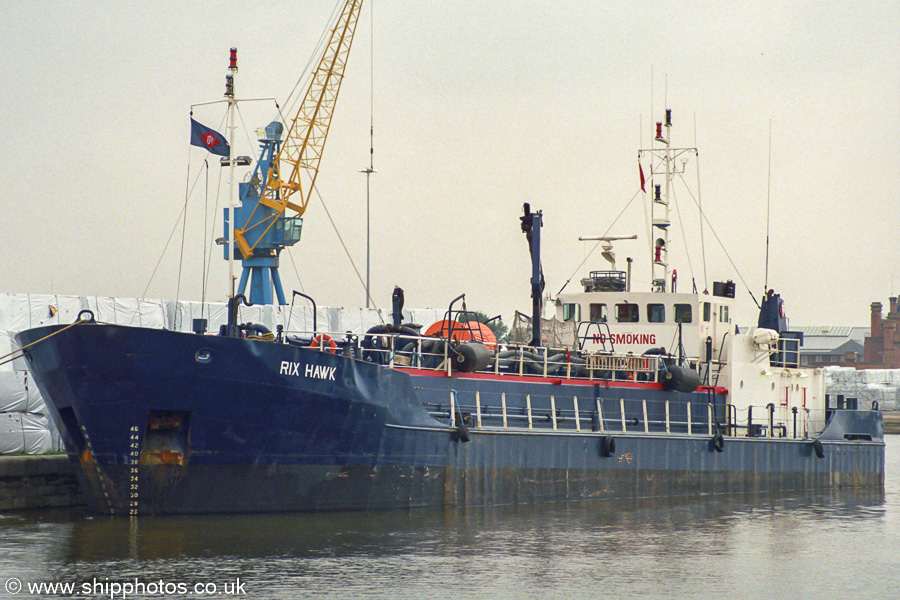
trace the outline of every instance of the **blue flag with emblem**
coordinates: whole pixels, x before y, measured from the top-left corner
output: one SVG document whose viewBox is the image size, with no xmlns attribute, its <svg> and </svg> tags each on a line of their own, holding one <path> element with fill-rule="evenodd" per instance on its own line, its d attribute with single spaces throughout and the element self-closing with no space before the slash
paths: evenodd
<svg viewBox="0 0 900 600">
<path fill-rule="evenodd" d="M 191 145 L 193 145 L 206 148 L 209 152 L 218 155 L 228 157 L 230 154 L 230 148 L 228 143 L 221 134 L 199 123 L 191 117 Z"/>
</svg>

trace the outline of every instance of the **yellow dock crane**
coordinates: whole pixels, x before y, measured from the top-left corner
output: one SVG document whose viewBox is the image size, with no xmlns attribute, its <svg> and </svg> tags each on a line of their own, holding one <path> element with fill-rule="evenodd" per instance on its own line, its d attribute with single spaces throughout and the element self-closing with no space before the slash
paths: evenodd
<svg viewBox="0 0 900 600">
<path fill-rule="evenodd" d="M 250 210 L 250 215 L 243 227 L 235 228 L 234 239 L 245 260 L 251 258 L 261 241 L 268 239 L 267 235 L 285 216 L 285 211 L 290 208 L 299 218 L 306 211 L 315 183 L 336 102 L 341 85 L 363 0 L 347 0 L 336 22 L 300 107 L 290 126 L 276 158 L 269 165 L 264 188 L 257 203 L 272 209 L 262 218 L 254 219 L 255 210 Z M 308 181 L 308 188 L 300 178 L 304 172 Z M 249 236 L 250 229 L 262 229 Z"/>
</svg>

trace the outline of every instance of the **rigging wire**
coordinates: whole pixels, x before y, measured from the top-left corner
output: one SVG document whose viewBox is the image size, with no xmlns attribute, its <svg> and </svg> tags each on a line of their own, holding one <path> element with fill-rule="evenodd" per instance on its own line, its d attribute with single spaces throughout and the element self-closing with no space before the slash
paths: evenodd
<svg viewBox="0 0 900 600">
<path fill-rule="evenodd" d="M 188 170 L 185 183 L 185 196 L 183 212 L 181 245 L 179 255 L 178 273 L 177 278 L 175 301 L 177 306 L 177 304 L 180 298 L 180 289 L 185 249 L 185 243 L 187 220 L 187 212 L 189 196 L 190 178 L 190 174 Z"/>
<path fill-rule="evenodd" d="M 599 239 L 592 249 L 588 253 L 570 276 L 562 287 L 557 293 L 558 296 L 567 286 L 580 269 L 600 244 L 603 241 Z M 612 222 L 604 233 L 599 237 L 605 237 L 631 204 L 640 195 L 640 190 L 638 190 L 632 197 L 619 214 Z"/>
<path fill-rule="evenodd" d="M 765 271 L 764 288 L 764 292 L 768 290 L 769 253 L 770 243 L 770 203 L 771 181 L 771 158 L 772 136 L 772 122 L 770 118 L 769 129 L 768 166 L 767 183 L 766 240 Z"/>
<path fill-rule="evenodd" d="M 203 240 L 207 240 L 210 235 L 208 224 L 209 210 L 208 206 L 209 192 L 209 166 L 208 159 L 204 158 L 205 174 L 204 212 Z M 201 273 L 201 319 L 206 300 L 206 282 L 205 275 L 207 267 L 208 254 L 207 253 L 207 245 L 203 244 L 203 257 Z"/>
<path fill-rule="evenodd" d="M 758 308 L 761 306 L 752 292 L 746 281 L 728 252 L 724 244 L 716 232 L 708 218 L 700 208 L 697 200 L 690 191 L 690 188 L 685 184 L 688 193 L 697 207 L 701 217 L 706 223 L 719 245 L 740 280 Z M 683 175 L 679 173 L 679 177 L 683 180 Z"/>
<path fill-rule="evenodd" d="M 328 21 L 306 63 L 285 102 L 285 107 L 289 114 L 293 114 L 296 103 L 302 100 L 301 95 L 297 93 L 298 89 L 308 87 L 307 82 L 313 77 L 314 73 L 312 66 L 322 53 L 321 48 L 322 48 L 329 33 L 333 28 L 332 22 L 336 24 L 339 8 L 343 3 L 337 2 Z M 277 112 L 286 125 L 287 121 L 278 108 Z"/>
<path fill-rule="evenodd" d="M 702 215 L 702 202 L 700 180 L 700 174 L 699 155 L 697 139 L 696 112 L 694 115 L 694 144 L 696 165 L 697 177 L 697 193 L 699 209 Z M 708 290 L 707 261 L 705 246 L 705 239 L 703 223 L 701 218 L 700 225 L 700 232 L 704 285 L 704 290 Z"/>
<path fill-rule="evenodd" d="M 673 186 L 672 192 L 672 196 L 681 231 L 682 238 L 684 245 L 684 250 L 688 265 L 691 281 L 695 281 L 692 262 L 690 255 L 689 246 L 686 233 L 684 227 L 684 221 L 682 218 L 679 205 L 677 201 L 675 190 Z"/>
<path fill-rule="evenodd" d="M 305 290 L 300 277 L 298 269 L 292 253 L 287 252 L 294 270 L 294 273 L 301 291 L 305 293 Z"/>
<path fill-rule="evenodd" d="M 641 191 L 642 197 L 641 203 L 644 214 L 644 222 L 646 230 L 646 238 L 650 246 L 649 249 L 649 255 L 652 256 L 652 243 L 651 222 L 651 218 L 648 212 L 648 204 L 646 201 L 646 193 L 642 187 Z M 651 152 L 650 166 L 648 165 L 650 176 L 649 182 L 651 183 L 651 195 L 652 193 L 652 178 L 653 170 L 652 159 L 653 157 Z M 640 139 L 643 135 L 642 130 L 642 117 L 640 118 L 639 129 L 640 131 L 638 148 L 641 146 Z M 639 170 L 642 170 L 641 161 L 642 155 L 642 151 L 638 150 L 638 156 Z M 645 179 L 645 185 L 648 180 Z"/>
<path fill-rule="evenodd" d="M 217 181 L 214 210 L 213 208 L 214 221 L 215 223 L 215 215 L 217 215 L 219 211 L 219 202 L 221 197 L 222 187 L 222 170 L 220 169 Z M 211 269 L 212 261 L 210 260 L 206 265 L 206 271 L 203 283 L 205 289 L 208 285 L 208 281 Z M 215 243 L 215 241 L 210 233 L 207 239 L 207 248 L 209 249 L 210 257 L 212 256 L 212 247 Z M 209 311 L 209 306 L 206 304 L 205 310 Z M 202 314 L 203 309 L 201 309 L 201 318 Z M 209 318 L 209 314 L 207 314 L 207 318 Z"/>
<path fill-rule="evenodd" d="M 292 114 L 296 112 L 295 108 L 297 103 L 302 101 L 302 96 L 297 90 L 308 88 L 314 74 L 313 66 L 318 58 L 322 53 L 322 48 L 328 35 L 337 19 L 337 14 L 341 3 L 337 2 L 334 7 L 328 21 L 306 62 L 286 99 L 284 108 L 275 100 L 275 118 L 280 120 L 287 129 L 289 121 L 285 113 Z M 305 292 L 293 254 L 290 247 L 286 247 L 284 251 L 290 259 L 300 289 Z M 316 190 L 316 194 L 320 193 Z"/>
<path fill-rule="evenodd" d="M 365 290 L 365 283 L 348 249 L 346 244 L 337 227 L 335 222 L 327 208 L 323 199 L 316 186 L 314 190 L 343 248 L 346 255 L 352 266 L 363 289 Z M 381 311 L 366 289 L 368 298 L 383 324 L 386 323 L 381 315 Z"/>
<path fill-rule="evenodd" d="M 243 116 L 240 109 L 239 104 L 235 103 L 235 108 L 238 114 L 241 123 L 244 129 L 244 132 L 247 139 L 248 144 L 250 148 L 254 148 L 254 143 L 249 134 L 249 129 L 244 121 Z M 233 150 L 231 154 L 234 154 Z M 233 157 L 236 158 L 236 156 Z"/>
<path fill-rule="evenodd" d="M 147 292 L 164 257 L 171 242 L 178 225 L 186 211 L 188 199 L 193 192 L 199 180 L 200 174 L 199 172 L 189 190 L 186 189 L 186 195 L 184 202 L 167 240 L 161 252 L 158 260 L 151 274 L 147 284 L 142 294 L 145 299 Z M 187 180 L 190 181 L 190 157 L 188 163 L 188 171 Z M 180 282 L 180 274 L 181 268 L 179 264 L 179 284 Z"/>
</svg>

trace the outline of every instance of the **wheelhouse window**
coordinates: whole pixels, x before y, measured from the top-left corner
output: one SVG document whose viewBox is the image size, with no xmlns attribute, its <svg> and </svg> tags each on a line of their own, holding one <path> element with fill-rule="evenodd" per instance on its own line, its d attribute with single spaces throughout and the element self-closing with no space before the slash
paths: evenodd
<svg viewBox="0 0 900 600">
<path fill-rule="evenodd" d="M 647 305 L 647 321 L 653 323 L 661 323 L 665 322 L 665 307 L 663 304 L 651 303 Z"/>
<path fill-rule="evenodd" d="M 563 305 L 563 321 L 576 321 L 580 319 L 580 314 L 579 305 L 576 303 L 567 303 Z"/>
<path fill-rule="evenodd" d="M 606 323 L 608 320 L 608 308 L 606 304 L 600 303 L 590 303 L 590 321 L 596 323 Z"/>
<path fill-rule="evenodd" d="M 721 305 L 719 312 L 719 321 L 723 323 L 729 322 L 729 306 Z"/>
<path fill-rule="evenodd" d="M 692 306 L 689 304 L 674 304 L 674 318 L 676 323 L 692 323 Z"/>
<path fill-rule="evenodd" d="M 637 304 L 622 303 L 616 305 L 616 322 L 639 322 L 639 308 Z"/>
<path fill-rule="evenodd" d="M 711 322 L 711 303 L 707 302 L 703 302 L 703 322 Z"/>
</svg>

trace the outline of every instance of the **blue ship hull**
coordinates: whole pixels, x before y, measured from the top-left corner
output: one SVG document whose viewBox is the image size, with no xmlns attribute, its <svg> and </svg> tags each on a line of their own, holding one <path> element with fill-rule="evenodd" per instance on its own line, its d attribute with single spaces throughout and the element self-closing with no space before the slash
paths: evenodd
<svg viewBox="0 0 900 600">
<path fill-rule="evenodd" d="M 655 383 L 614 384 L 485 373 L 457 374 L 385 367 L 346 356 L 275 343 L 110 325 L 82 324 L 63 331 L 59 325 L 19 333 L 22 346 L 55 334 L 28 349 L 28 363 L 60 430 L 70 456 L 76 464 L 89 507 L 107 515 L 381 509 L 821 489 L 852 486 L 881 487 L 884 481 L 884 447 L 880 412 L 837 410 L 819 440 L 719 435 L 727 419 L 724 390 L 710 388 L 687 394 L 668 390 Z M 668 426 L 664 404 L 684 427 Z"/>
</svg>

